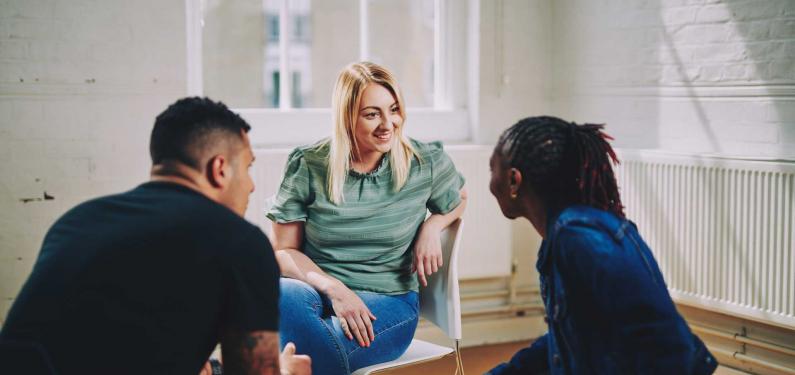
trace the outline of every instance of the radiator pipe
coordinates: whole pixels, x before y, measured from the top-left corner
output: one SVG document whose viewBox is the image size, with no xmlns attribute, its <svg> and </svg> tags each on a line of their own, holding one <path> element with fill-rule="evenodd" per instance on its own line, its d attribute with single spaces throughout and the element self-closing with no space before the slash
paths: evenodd
<svg viewBox="0 0 795 375">
<path fill-rule="evenodd" d="M 515 257 L 512 262 L 510 279 L 509 282 L 509 298 L 508 303 L 512 306 L 516 304 L 517 290 L 517 279 L 518 261 Z"/>
<path fill-rule="evenodd" d="M 462 312 L 462 317 L 504 313 L 515 313 L 518 311 L 538 311 L 543 312 L 544 308 L 543 304 L 531 303 L 526 304 L 520 304 L 508 306 L 501 306 L 497 307 L 480 309 L 476 310 Z"/>
<path fill-rule="evenodd" d="M 714 353 L 720 354 L 724 356 L 731 357 L 743 362 L 746 362 L 755 365 L 778 371 L 784 373 L 788 374 L 795 375 L 795 369 L 768 362 L 768 361 L 758 359 L 744 354 L 739 352 L 733 352 L 728 350 L 717 348 L 710 348 L 709 350 Z"/>
<path fill-rule="evenodd" d="M 483 299 L 501 297 L 508 297 L 511 295 L 511 291 L 507 290 L 494 290 L 496 291 L 475 292 L 461 293 L 461 300 L 466 300 Z M 539 287 L 515 287 L 515 293 L 520 294 L 539 294 Z"/>
<path fill-rule="evenodd" d="M 706 327 L 698 324 L 690 324 L 691 330 L 697 333 L 703 333 L 731 340 L 780 353 L 793 357 L 795 357 L 795 350 L 786 347 L 750 338 L 741 334 L 728 332 Z"/>
</svg>

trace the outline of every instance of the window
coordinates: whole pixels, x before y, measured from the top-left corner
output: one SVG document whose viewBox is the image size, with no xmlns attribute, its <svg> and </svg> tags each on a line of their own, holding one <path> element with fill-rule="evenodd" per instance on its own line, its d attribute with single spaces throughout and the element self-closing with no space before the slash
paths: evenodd
<svg viewBox="0 0 795 375">
<path fill-rule="evenodd" d="M 279 18 L 278 14 L 267 14 L 267 19 L 268 25 L 267 23 L 268 42 L 276 44 L 279 38 Z"/>
<path fill-rule="evenodd" d="M 350 62 L 366 60 L 382 64 L 394 72 L 403 91 L 407 106 L 407 134 L 423 139 L 464 140 L 469 137 L 466 83 L 467 72 L 466 57 L 466 3 L 449 0 L 186 0 L 188 20 L 188 81 L 190 94 L 207 96 L 222 101 L 243 115 L 253 125 L 252 138 L 256 144 L 290 144 L 311 142 L 329 133 L 331 95 L 338 72 Z"/>
</svg>

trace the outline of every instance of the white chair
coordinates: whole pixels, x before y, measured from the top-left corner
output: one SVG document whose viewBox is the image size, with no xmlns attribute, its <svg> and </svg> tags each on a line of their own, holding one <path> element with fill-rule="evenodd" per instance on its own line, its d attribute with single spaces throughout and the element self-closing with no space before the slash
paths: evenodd
<svg viewBox="0 0 795 375">
<path fill-rule="evenodd" d="M 463 223 L 459 218 L 441 233 L 441 242 L 443 257 L 443 266 L 427 279 L 428 283 L 427 287 L 420 286 L 420 316 L 424 318 L 441 328 L 455 343 L 456 352 L 462 335 L 460 296 L 459 291 L 457 261 Z M 400 357 L 392 361 L 381 363 L 356 370 L 352 375 L 365 375 L 399 367 L 435 360 L 449 355 L 454 352 L 453 348 L 438 345 L 420 340 L 414 339 L 405 353 Z M 457 353 L 457 373 L 461 366 L 460 353 Z"/>
</svg>

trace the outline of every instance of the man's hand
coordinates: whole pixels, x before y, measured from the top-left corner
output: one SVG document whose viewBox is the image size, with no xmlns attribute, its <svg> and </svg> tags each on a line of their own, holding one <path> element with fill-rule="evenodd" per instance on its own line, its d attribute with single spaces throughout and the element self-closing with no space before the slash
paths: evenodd
<svg viewBox="0 0 795 375">
<path fill-rule="evenodd" d="M 296 347 L 291 341 L 285 347 L 280 356 L 281 375 L 311 375 L 312 372 L 311 367 L 311 360 L 309 356 L 305 355 L 295 355 Z"/>
<path fill-rule="evenodd" d="M 200 371 L 199 375 L 212 375 L 212 369 L 210 361 L 208 360 L 205 364 L 201 371 Z"/>
<path fill-rule="evenodd" d="M 419 280 L 423 286 L 427 286 L 427 277 L 437 272 L 439 268 L 443 266 L 443 261 L 440 236 L 441 230 L 427 221 L 421 225 L 414 248 L 412 268 L 411 272 L 417 272 Z"/>
<path fill-rule="evenodd" d="M 218 373 L 220 372 L 213 372 L 213 362 L 216 362 L 216 366 L 220 366 L 222 362 L 221 361 L 219 357 L 219 359 L 211 358 L 211 359 L 207 361 L 202 369 L 199 374 L 200 375 L 213 375 Z"/>
<path fill-rule="evenodd" d="M 336 315 L 339 319 L 341 327 L 347 338 L 351 340 L 355 337 L 361 347 L 369 347 L 374 338 L 374 333 L 372 323 L 376 318 L 358 295 L 341 283 L 338 283 L 336 287 L 327 295 L 332 303 L 332 307 Z"/>
</svg>

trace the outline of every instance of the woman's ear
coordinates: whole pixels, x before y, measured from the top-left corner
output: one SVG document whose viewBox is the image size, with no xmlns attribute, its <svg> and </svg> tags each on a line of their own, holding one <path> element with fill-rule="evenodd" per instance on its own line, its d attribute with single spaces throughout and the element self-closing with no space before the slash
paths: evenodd
<svg viewBox="0 0 795 375">
<path fill-rule="evenodd" d="M 510 168 L 509 173 L 509 191 L 512 198 L 516 198 L 518 196 L 522 181 L 522 176 L 521 171 L 515 168 Z"/>
<path fill-rule="evenodd" d="M 229 175 L 230 171 L 227 170 L 228 162 L 223 155 L 215 155 L 209 159 L 206 170 L 207 178 L 210 183 L 213 187 L 222 188 L 228 184 Z"/>
</svg>

